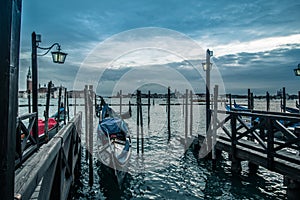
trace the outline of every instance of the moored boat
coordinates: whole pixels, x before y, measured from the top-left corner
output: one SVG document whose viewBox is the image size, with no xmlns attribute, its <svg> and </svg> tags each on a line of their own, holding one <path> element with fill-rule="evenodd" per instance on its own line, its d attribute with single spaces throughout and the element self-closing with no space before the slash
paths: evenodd
<svg viewBox="0 0 300 200">
<path fill-rule="evenodd" d="M 131 143 L 130 132 L 127 123 L 123 120 L 121 116 L 114 111 L 104 100 L 101 96 L 97 96 L 97 100 L 99 104 L 96 101 L 96 114 L 99 118 L 99 123 L 97 129 L 97 155 L 102 164 L 106 166 L 107 170 L 117 178 L 118 185 L 121 185 L 123 181 L 126 174 L 127 169 L 131 154 Z"/>
</svg>

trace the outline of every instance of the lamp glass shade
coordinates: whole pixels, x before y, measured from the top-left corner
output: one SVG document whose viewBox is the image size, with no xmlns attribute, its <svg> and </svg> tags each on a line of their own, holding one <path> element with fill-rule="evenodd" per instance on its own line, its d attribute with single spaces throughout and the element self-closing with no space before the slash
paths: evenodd
<svg viewBox="0 0 300 200">
<path fill-rule="evenodd" d="M 207 66 L 206 63 L 202 63 L 203 70 L 206 71 L 207 70 Z M 212 69 L 212 63 L 210 63 L 209 71 L 210 70 Z"/>
<path fill-rule="evenodd" d="M 296 68 L 298 69 L 294 69 L 294 72 L 296 76 L 300 76 L 300 68 Z"/>
<path fill-rule="evenodd" d="M 68 54 L 63 52 L 57 51 L 51 52 L 52 54 L 52 58 L 54 63 L 56 63 L 63 64 L 65 61 L 67 55 Z"/>
</svg>

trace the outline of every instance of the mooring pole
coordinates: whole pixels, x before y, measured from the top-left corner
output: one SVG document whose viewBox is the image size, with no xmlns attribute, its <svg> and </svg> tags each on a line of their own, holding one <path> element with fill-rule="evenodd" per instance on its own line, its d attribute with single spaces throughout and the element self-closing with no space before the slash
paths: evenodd
<svg viewBox="0 0 300 200">
<path fill-rule="evenodd" d="M 271 110 L 270 109 L 270 97 L 269 92 L 266 92 L 266 97 L 267 107 L 267 111 Z"/>
<path fill-rule="evenodd" d="M 27 94 L 28 101 L 28 113 L 31 113 L 31 91 L 29 90 L 27 91 L 28 95 Z"/>
<path fill-rule="evenodd" d="M 283 89 L 283 93 L 282 91 L 283 97 L 283 106 L 282 104 L 283 108 L 283 112 L 286 112 L 286 91 L 284 86 Z"/>
<path fill-rule="evenodd" d="M 229 94 L 229 100 L 230 110 L 232 110 L 232 96 L 233 95 Z"/>
<path fill-rule="evenodd" d="M 0 113 L 1 115 L 0 126 L 0 189 L 1 199 L 13 199 L 14 197 L 15 154 L 16 150 L 16 120 L 18 108 L 18 85 L 19 63 L 20 32 L 21 16 L 21 1 L 19 0 L 14 1 L 8 0 L 2 0 L 0 3 L 0 25 L 1 29 L 0 34 L 0 78 L 1 82 L 0 86 L 1 90 L 0 101 Z"/>
<path fill-rule="evenodd" d="M 151 96 L 150 91 L 149 89 L 148 94 L 148 129 L 150 125 L 150 94 Z"/>
<path fill-rule="evenodd" d="M 182 98 L 182 112 L 184 117 L 184 115 L 185 111 L 184 113 L 185 108 L 184 95 Z"/>
<path fill-rule="evenodd" d="M 254 99 L 253 92 L 250 93 L 250 98 L 251 102 L 250 100 L 251 106 L 252 111 L 254 108 Z"/>
<path fill-rule="evenodd" d="M 85 134 L 86 150 L 86 162 L 88 159 L 88 151 L 89 147 L 88 142 L 89 142 L 88 137 L 88 131 L 89 131 L 88 127 L 89 123 L 88 114 L 88 107 L 89 109 L 88 104 L 88 85 L 85 85 L 84 92 L 85 112 Z"/>
<path fill-rule="evenodd" d="M 248 93 L 247 97 L 248 101 L 248 107 L 247 105 L 248 109 L 251 109 L 251 91 L 252 90 L 248 89 Z"/>
<path fill-rule="evenodd" d="M 90 187 L 93 186 L 93 150 L 93 98 L 93 85 L 89 85 L 88 98 L 88 108 L 89 128 L 89 143 L 88 141 L 89 145 L 89 185 Z"/>
<path fill-rule="evenodd" d="M 122 91 L 121 89 L 119 93 L 120 97 L 120 116 L 122 113 Z"/>
<path fill-rule="evenodd" d="M 299 111 L 300 114 L 300 91 L 298 91 L 298 105 L 295 106 L 298 107 Z"/>
<path fill-rule="evenodd" d="M 67 88 L 64 88 L 64 110 L 63 114 L 64 120 L 64 125 L 66 125 L 67 110 L 67 104 L 66 106 L 67 100 Z"/>
<path fill-rule="evenodd" d="M 37 115 L 37 117 L 35 121 L 32 129 L 34 138 L 35 138 L 37 145 L 38 149 L 39 147 L 38 128 L 38 78 L 37 59 L 37 49 L 36 34 L 34 31 L 32 34 L 32 111 L 36 113 Z"/>
<path fill-rule="evenodd" d="M 141 149 L 143 155 L 144 152 L 144 139 L 143 124 L 143 116 L 142 107 L 141 92 L 139 92 L 139 108 L 140 106 L 139 110 L 140 114 L 140 118 L 141 134 Z"/>
<path fill-rule="evenodd" d="M 208 49 L 207 48 L 206 55 L 206 61 L 205 66 L 206 64 L 206 132 L 207 136 L 209 133 L 209 129 L 211 120 L 210 103 L 210 75 L 211 65 L 210 58 L 212 55 L 212 51 L 211 51 Z"/>
<path fill-rule="evenodd" d="M 46 108 L 44 112 L 45 124 L 44 130 L 45 136 L 45 141 L 48 142 L 48 127 L 49 111 L 50 97 L 52 82 L 51 80 L 48 84 L 48 88 L 46 98 Z"/>
<path fill-rule="evenodd" d="M 212 145 L 211 143 L 212 151 L 212 168 L 215 169 L 216 169 L 216 149 L 215 149 L 217 133 L 217 118 L 218 102 L 218 85 L 215 85 L 214 90 L 214 106 L 213 123 L 212 140 Z"/>
<path fill-rule="evenodd" d="M 186 97 L 185 102 L 186 102 L 185 109 L 185 141 L 187 141 L 188 127 L 188 89 L 186 89 L 185 99 Z"/>
<path fill-rule="evenodd" d="M 59 129 L 60 119 L 60 115 L 61 101 L 62 88 L 60 86 L 59 90 L 58 103 L 57 119 L 58 126 L 56 127 L 56 131 L 57 133 Z"/>
<path fill-rule="evenodd" d="M 168 125 L 167 123 L 168 133 L 168 142 L 171 138 L 171 134 L 170 125 L 170 102 L 171 94 L 170 87 L 168 87 L 167 103 L 167 119 Z"/>
<path fill-rule="evenodd" d="M 74 93 L 74 115 L 75 117 L 77 112 L 76 108 L 77 104 L 76 106 L 77 103 L 77 100 L 76 93 Z"/>
<path fill-rule="evenodd" d="M 69 109 L 69 98 L 68 91 L 66 91 L 66 97 L 67 101 L 66 104 L 67 102 L 66 106 L 67 110 L 67 114 L 68 122 L 70 121 L 70 117 L 69 114 L 70 116 Z M 74 116 L 75 118 L 75 115 Z"/>
<path fill-rule="evenodd" d="M 191 89 L 190 94 L 190 136 L 192 136 L 193 128 L 193 94 Z"/>
<path fill-rule="evenodd" d="M 140 92 L 141 91 L 137 90 L 136 102 L 137 110 L 137 154 L 139 154 L 139 122 L 140 118 L 139 114 L 140 116 L 140 112 L 139 109 L 140 111 L 139 98 Z"/>
</svg>

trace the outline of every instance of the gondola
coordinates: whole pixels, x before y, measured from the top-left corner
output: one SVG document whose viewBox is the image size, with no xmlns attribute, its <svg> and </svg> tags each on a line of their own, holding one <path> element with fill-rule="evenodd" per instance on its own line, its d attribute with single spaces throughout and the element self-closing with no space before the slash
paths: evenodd
<svg viewBox="0 0 300 200">
<path fill-rule="evenodd" d="M 119 185 L 121 185 L 123 181 L 127 171 L 130 158 L 131 154 L 131 143 L 130 132 L 127 124 L 122 117 L 113 110 L 104 100 L 101 96 L 96 96 L 95 112 L 98 118 L 99 116 L 99 123 L 97 127 L 97 156 L 106 169 L 107 173 L 112 176 L 116 180 Z M 129 115 L 131 116 L 131 111 Z M 128 117 L 128 115 L 125 116 Z"/>
</svg>

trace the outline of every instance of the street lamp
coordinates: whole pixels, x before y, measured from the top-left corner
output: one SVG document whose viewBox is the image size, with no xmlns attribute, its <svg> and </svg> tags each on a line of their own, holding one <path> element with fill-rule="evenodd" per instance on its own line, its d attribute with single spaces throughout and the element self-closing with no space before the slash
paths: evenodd
<svg viewBox="0 0 300 200">
<path fill-rule="evenodd" d="M 294 72 L 296 76 L 300 76 L 300 62 L 298 65 L 298 68 L 294 69 Z"/>
<path fill-rule="evenodd" d="M 54 46 L 57 46 L 57 50 L 52 52 L 52 58 L 54 63 L 64 64 L 67 53 L 61 52 L 60 44 L 56 43 L 55 43 L 49 47 L 39 47 L 39 43 L 41 42 L 41 35 L 34 32 L 32 34 L 32 111 L 37 113 L 36 114 L 38 119 L 38 89 L 37 87 L 38 83 L 37 56 L 43 56 L 47 54 Z M 33 132 L 35 140 L 36 140 L 37 146 L 39 146 L 38 137 L 38 125 L 37 121 L 39 121 L 36 119 L 33 126 Z M 39 55 L 37 53 L 37 49 L 45 50 L 47 51 L 43 54 Z"/>
</svg>

